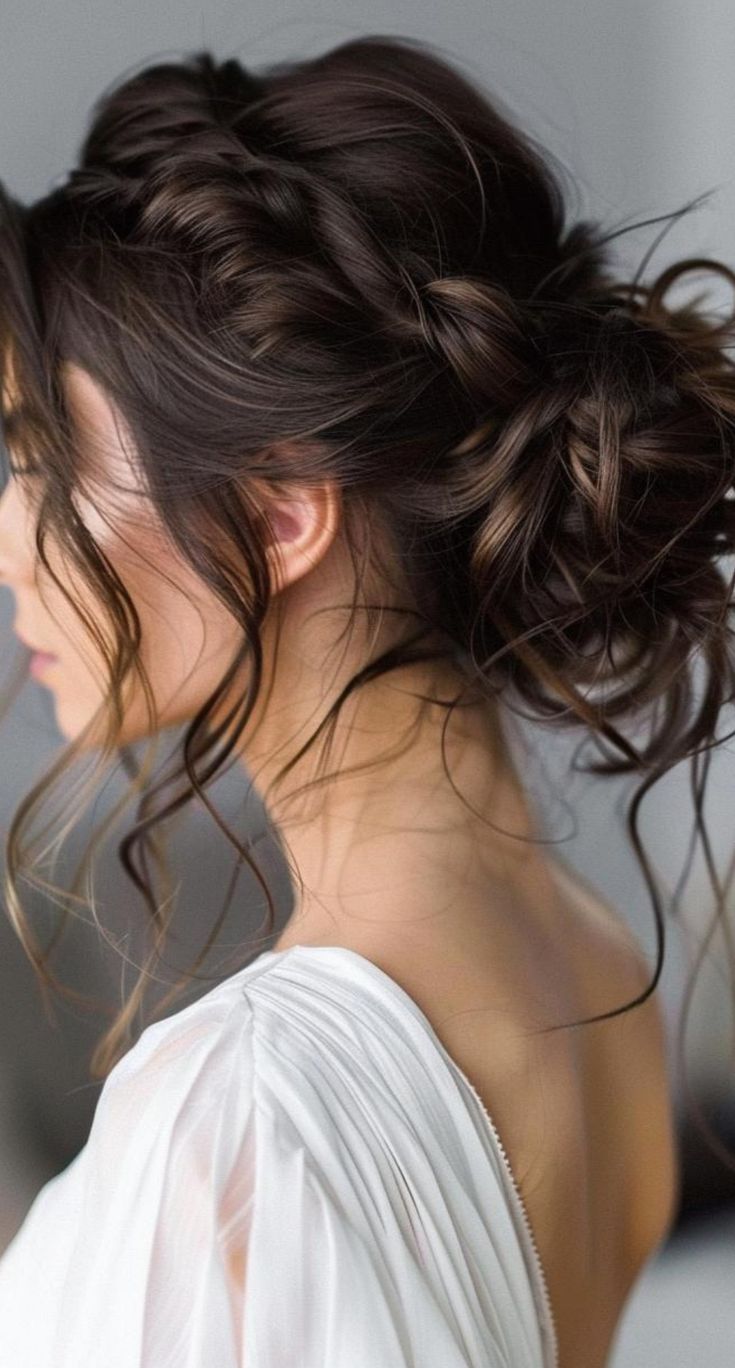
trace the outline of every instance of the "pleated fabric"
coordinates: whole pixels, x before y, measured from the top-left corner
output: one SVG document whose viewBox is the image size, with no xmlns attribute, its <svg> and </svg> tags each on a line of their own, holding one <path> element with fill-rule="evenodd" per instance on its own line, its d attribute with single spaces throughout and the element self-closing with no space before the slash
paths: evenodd
<svg viewBox="0 0 735 1368">
<path fill-rule="evenodd" d="M 558 1348 L 547 1286 L 525 1208 L 499 1136 L 475 1089 L 446 1051 L 416 1002 L 384 971 L 357 952 L 340 946 L 297 946 L 264 953 L 186 1008 L 148 1027 L 103 1083 L 86 1147 L 42 1189 L 0 1261 L 0 1368 L 557 1368 Z"/>
</svg>

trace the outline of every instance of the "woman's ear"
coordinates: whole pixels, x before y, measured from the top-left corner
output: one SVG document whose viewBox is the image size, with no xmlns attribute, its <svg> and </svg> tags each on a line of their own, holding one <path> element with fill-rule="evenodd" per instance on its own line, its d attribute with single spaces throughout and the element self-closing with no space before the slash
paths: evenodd
<svg viewBox="0 0 735 1368">
<path fill-rule="evenodd" d="M 317 566 L 332 545 L 339 528 L 341 513 L 341 498 L 335 482 L 327 482 L 314 487 L 295 486 L 292 493 L 274 496 L 272 490 L 268 499 L 267 514 L 273 533 L 267 552 L 272 580 L 272 592 L 276 594 L 301 578 Z"/>
</svg>

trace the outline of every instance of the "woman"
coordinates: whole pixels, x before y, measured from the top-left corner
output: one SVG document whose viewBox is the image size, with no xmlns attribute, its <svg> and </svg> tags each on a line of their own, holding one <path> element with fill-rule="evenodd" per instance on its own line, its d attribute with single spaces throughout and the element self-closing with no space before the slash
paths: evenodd
<svg viewBox="0 0 735 1368">
<path fill-rule="evenodd" d="M 32 847 L 21 838 L 58 776 L 67 820 L 83 803 L 67 786 L 72 759 L 98 755 L 86 794 L 115 754 L 131 768 L 141 818 L 120 851 L 152 914 L 152 954 L 92 1060 L 103 1086 L 86 1148 L 42 1190 L 0 1264 L 0 1368 L 386 1368 L 391 1367 L 602 1368 L 630 1288 L 671 1227 L 677 1196 L 676 1144 L 655 975 L 623 916 L 582 886 L 539 835 L 512 746 L 512 713 L 530 704 L 542 719 L 581 726 L 618 749 L 599 771 L 643 770 L 643 787 L 710 738 L 731 681 L 725 620 L 729 590 L 714 562 L 733 547 L 734 395 L 726 338 L 696 307 L 666 308 L 663 293 L 687 262 L 649 288 L 615 282 L 602 233 L 587 222 L 565 229 L 562 192 L 541 152 L 462 75 L 415 41 L 369 37 L 257 76 L 207 55 L 150 66 L 103 96 L 69 178 L 32 207 L 2 196 L 3 420 L 12 473 L 0 507 L 0 576 L 16 597 L 15 627 L 51 697 L 68 750 L 20 809 L 7 840 L 6 900 L 15 928 L 45 983 L 51 974 L 17 892 Z M 166 941 L 172 902 L 158 895 L 147 856 L 158 823 L 200 798 L 231 756 L 259 796 L 298 890 L 282 933 L 249 939 L 240 967 L 190 1005 L 132 1035 L 131 1025 Z M 154 779 L 126 748 L 185 723 L 181 765 Z M 687 716 L 692 654 L 710 665 L 710 690 L 694 721 Z M 616 725 L 651 708 L 652 737 L 638 749 Z M 271 898 L 253 832 L 243 843 L 228 834 Z"/>
</svg>

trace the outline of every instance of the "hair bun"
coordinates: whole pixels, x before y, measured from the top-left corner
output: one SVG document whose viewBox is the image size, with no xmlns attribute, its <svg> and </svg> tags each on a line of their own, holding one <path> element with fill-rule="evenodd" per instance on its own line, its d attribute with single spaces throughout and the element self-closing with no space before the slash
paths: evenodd
<svg viewBox="0 0 735 1368">
<path fill-rule="evenodd" d="M 110 626 L 105 752 L 122 743 L 122 686 L 138 663 L 144 635 L 132 596 L 78 518 L 73 499 L 94 462 L 79 458 L 78 427 L 66 406 L 62 362 L 71 357 L 107 390 L 130 430 L 157 516 L 189 568 L 241 628 L 242 649 L 196 712 L 185 738 L 181 770 L 144 795 L 142 819 L 122 847 L 126 869 L 135 871 L 131 845 L 141 843 L 139 886 L 149 908 L 158 908 L 146 866 L 151 822 L 203 792 L 260 710 L 271 641 L 263 629 L 272 604 L 268 493 L 333 484 L 340 495 L 345 554 L 333 564 L 335 602 L 319 576 L 315 605 L 340 609 L 324 663 L 335 686 L 361 610 L 366 614 L 365 652 L 314 731 L 278 771 L 272 792 L 317 741 L 320 773 L 341 707 L 362 685 L 406 663 L 450 655 L 484 691 L 564 726 L 583 725 L 616 750 L 604 772 L 662 769 L 712 747 L 720 707 L 733 699 L 732 594 L 716 562 L 735 549 L 735 388 L 732 317 L 714 326 L 696 301 L 673 309 L 667 291 L 685 272 L 703 266 L 735 278 L 721 263 L 688 259 L 662 273 L 651 287 L 616 280 L 606 258 L 610 239 L 588 222 L 565 231 L 566 199 L 550 160 L 472 81 L 416 41 L 367 36 L 306 61 L 274 63 L 256 78 L 236 60 L 217 61 L 207 53 L 151 66 L 103 94 L 69 180 L 31 206 L 19 205 L 0 187 L 0 337 L 30 418 L 23 423 L 44 463 L 43 533 L 54 532 L 89 593 L 65 595 L 87 629 L 93 603 Z M 37 785 L 8 841 L 12 909 L 22 927 L 13 872 L 62 765 Z M 654 727 L 637 751 L 613 723 L 652 705 Z M 128 1002 L 105 1040 L 104 1065 L 126 1041 L 133 1014 Z M 689 669 L 695 656 L 709 674 L 700 707 Z M 311 620 L 310 594 L 298 591 L 293 610 Z M 145 992 L 145 966 L 131 1003 Z"/>
<path fill-rule="evenodd" d="M 524 376 L 525 395 L 455 469 L 455 495 L 479 520 L 472 549 L 472 576 L 479 598 L 490 604 L 514 650 L 529 666 L 513 671 L 517 685 L 544 712 L 554 705 L 539 683 L 546 674 L 574 690 L 577 707 L 587 707 L 578 689 L 626 679 L 615 699 L 607 703 L 607 717 L 622 715 L 635 703 L 671 695 L 671 679 L 697 648 L 721 655 L 723 623 L 729 600 L 716 560 L 735 551 L 735 377 L 722 340 L 732 336 L 733 317 L 712 326 L 692 303 L 670 310 L 663 301 L 672 282 L 701 262 L 687 261 L 661 275 L 650 288 L 603 286 L 580 299 L 528 305 L 527 323 L 538 359 L 535 385 Z"/>
</svg>

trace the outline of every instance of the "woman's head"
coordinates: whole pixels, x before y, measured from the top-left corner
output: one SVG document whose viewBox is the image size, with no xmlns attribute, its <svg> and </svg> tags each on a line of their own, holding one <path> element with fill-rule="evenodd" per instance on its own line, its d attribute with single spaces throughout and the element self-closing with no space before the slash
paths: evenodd
<svg viewBox="0 0 735 1368">
<path fill-rule="evenodd" d="M 210 596 L 199 606 L 203 583 L 166 539 L 164 524 L 155 519 L 130 457 L 119 419 L 103 391 L 86 371 L 67 363 L 62 378 L 75 429 L 74 450 L 77 458 L 94 453 L 95 475 L 93 488 L 75 491 L 74 508 L 84 526 L 122 580 L 141 618 L 140 654 L 150 680 L 161 726 L 179 721 L 199 692 L 192 677 L 182 680 L 189 650 L 200 659 L 200 675 L 211 671 L 236 636 L 236 623 Z M 56 555 L 52 537 L 48 549 L 49 560 L 71 600 L 38 563 L 35 535 L 42 473 L 25 473 L 22 459 L 15 478 L 8 481 L 0 506 L 0 574 L 15 597 L 15 632 L 30 646 L 55 656 L 41 677 L 52 697 L 60 733 L 70 738 L 82 736 L 104 703 L 106 686 L 103 653 L 84 640 L 75 605 L 85 607 L 97 629 L 104 627 L 94 596 L 84 579 Z M 146 733 L 145 710 L 136 690 L 126 701 L 117 743 L 123 745 Z M 16 385 L 9 385 L 9 413 L 20 404 Z"/>
<path fill-rule="evenodd" d="M 65 362 L 60 370 L 65 405 L 74 429 L 75 485 L 72 497 L 75 516 L 125 587 L 140 622 L 137 657 L 150 689 L 150 709 L 139 680 L 130 678 L 115 735 L 116 747 L 126 746 L 158 729 L 188 722 L 208 700 L 242 645 L 242 628 L 204 575 L 169 537 L 164 513 L 154 508 L 125 418 L 96 380 L 76 363 Z M 42 467 L 27 470 L 22 457 L 0 500 L 0 578 L 13 593 L 16 607 L 14 627 L 22 642 L 55 658 L 41 676 L 51 694 L 60 733 L 87 746 L 94 740 L 94 726 L 105 716 L 108 687 L 106 656 L 115 639 L 110 631 L 103 642 L 85 640 L 77 610 L 85 608 L 95 629 L 105 631 L 96 593 L 77 568 L 64 562 L 50 536 L 47 556 L 56 579 L 39 563 L 36 539 L 43 479 Z M 274 533 L 263 549 L 273 598 L 308 573 L 310 598 L 325 578 L 325 564 L 335 564 L 340 511 L 336 488 L 333 483 L 283 496 L 271 493 L 268 506 Z M 5 368 L 3 406 L 11 455 L 22 400 L 10 355 Z M 282 668 L 292 674 L 298 624 L 293 610 L 289 615 L 290 658 Z"/>
<path fill-rule="evenodd" d="M 164 511 L 155 511 L 130 431 L 122 415 L 90 373 L 67 361 L 60 369 L 65 406 L 74 430 L 75 471 L 84 475 L 72 494 L 75 513 L 128 594 L 139 624 L 135 658 L 148 687 L 145 691 L 135 673 L 127 680 L 113 740 L 118 750 L 161 729 L 189 722 L 207 705 L 242 646 L 243 630 L 232 610 L 168 534 Z M 389 622 L 372 626 L 368 641 L 365 624 L 352 623 L 349 642 L 344 631 L 348 593 L 367 586 L 355 577 L 342 525 L 342 500 L 335 480 L 291 490 L 260 488 L 257 478 L 250 481 L 250 496 L 269 517 L 269 534 L 262 547 L 270 603 L 259 628 L 264 676 L 239 747 L 263 785 L 275 774 L 276 763 L 310 736 L 308 725 L 382 644 L 399 637 Z M 39 563 L 36 542 L 42 476 L 35 457 L 30 464 L 22 457 L 0 500 L 0 575 L 16 601 L 15 629 L 20 639 L 37 651 L 54 655 L 40 677 L 51 695 L 59 730 L 81 748 L 90 748 L 108 711 L 106 652 L 115 645 L 112 631 L 104 644 L 84 640 L 77 614 L 81 607 L 95 629 L 105 628 L 96 595 L 82 576 L 57 555 L 52 535 L 46 549 L 53 576 Z M 12 456 L 23 402 L 10 354 L 4 370 L 3 408 Z M 248 675 L 247 660 L 211 720 L 242 701 Z M 394 587 L 373 577 L 373 591 L 388 618 Z M 384 693 L 376 703 L 387 723 L 386 706 L 397 704 Z M 369 722 L 362 706 L 360 725 Z M 367 749 L 377 748 L 373 732 Z"/>
<path fill-rule="evenodd" d="M 186 721 L 180 777 L 199 795 L 268 715 L 268 697 L 283 699 L 302 651 L 321 690 L 311 732 L 320 747 L 349 695 L 416 661 L 454 678 L 488 709 L 526 705 L 546 721 L 583 725 L 618 751 L 598 771 L 644 771 L 640 796 L 661 772 L 710 741 L 721 706 L 732 695 L 727 586 L 715 562 L 734 548 L 735 384 L 727 351 L 733 321 L 715 324 L 695 304 L 666 307 L 665 292 L 690 266 L 709 266 L 735 279 L 720 263 L 683 262 L 648 287 L 619 280 L 608 256 L 612 236 L 588 222 L 569 225 L 562 186 L 549 157 L 464 76 L 415 41 L 366 37 L 307 61 L 275 64 L 258 76 L 207 54 L 148 67 L 100 99 L 74 171 L 39 203 L 21 207 L 4 191 L 0 204 L 0 337 L 6 411 L 20 399 L 23 421 L 7 435 L 14 460 L 26 468 L 0 505 L 0 575 L 16 593 L 16 628 L 60 657 L 45 677 L 73 758 L 84 745 L 121 753 L 130 740 Z M 141 824 L 123 846 L 146 840 L 171 780 L 143 791 Z M 614 724 L 647 713 L 654 725 L 638 752 Z M 696 711 L 690 672 L 695 656 L 709 666 L 709 685 Z M 23 934 L 13 883 L 19 827 L 10 833 L 8 899 Z M 285 746 L 278 778 L 289 776 L 297 757 Z M 121 1037 L 109 1032 L 108 1065 Z"/>
</svg>

